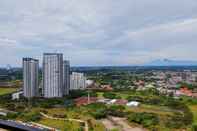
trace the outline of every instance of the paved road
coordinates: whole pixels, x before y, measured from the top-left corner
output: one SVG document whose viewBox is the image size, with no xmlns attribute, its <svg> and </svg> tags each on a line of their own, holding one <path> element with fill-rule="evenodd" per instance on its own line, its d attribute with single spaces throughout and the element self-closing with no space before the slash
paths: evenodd
<svg viewBox="0 0 197 131">
<path fill-rule="evenodd" d="M 28 131 L 43 131 L 43 129 L 40 129 L 35 127 L 31 127 L 27 125 L 24 123 L 20 123 L 15 121 L 5 120 L 0 120 L 0 126 L 3 128 L 7 128 L 13 130 L 19 130 L 23 131 L 21 130 Z"/>
</svg>

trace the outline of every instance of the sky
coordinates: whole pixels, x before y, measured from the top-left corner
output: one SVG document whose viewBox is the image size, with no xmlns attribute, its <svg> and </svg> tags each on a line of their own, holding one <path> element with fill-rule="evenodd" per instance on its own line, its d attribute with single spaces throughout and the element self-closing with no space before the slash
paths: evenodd
<svg viewBox="0 0 197 131">
<path fill-rule="evenodd" d="M 140 65 L 156 59 L 162 59 L 166 58 L 176 60 L 192 60 L 197 61 L 197 0 L 0 0 L 0 66 L 4 66 L 8 64 L 15 66 L 21 66 L 23 56 L 24 57 L 31 57 L 39 59 L 42 64 L 42 56 L 44 52 L 52 52 L 63 53 L 65 58 L 70 60 L 72 66 L 83 66 L 87 65 L 91 66 L 116 65 Z"/>
</svg>

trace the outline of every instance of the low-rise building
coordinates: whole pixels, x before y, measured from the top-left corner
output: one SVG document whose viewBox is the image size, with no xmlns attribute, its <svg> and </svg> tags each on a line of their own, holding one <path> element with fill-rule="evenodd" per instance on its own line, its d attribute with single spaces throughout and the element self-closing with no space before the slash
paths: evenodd
<svg viewBox="0 0 197 131">
<path fill-rule="evenodd" d="M 140 103 L 136 101 L 132 101 L 126 104 L 126 105 L 130 107 L 138 107 Z"/>
<path fill-rule="evenodd" d="M 80 97 L 74 100 L 74 101 L 77 106 L 87 105 L 92 103 L 96 103 L 98 99 L 96 98 L 98 97 L 88 97 L 90 98 L 86 97 Z"/>
<path fill-rule="evenodd" d="M 110 85 L 101 85 L 101 89 L 104 90 L 108 90 L 109 91 L 113 90 L 112 86 Z"/>
<path fill-rule="evenodd" d="M 86 78 L 84 74 L 83 73 L 73 72 L 72 73 L 70 77 L 70 90 L 74 90 L 85 89 L 86 87 Z"/>
<path fill-rule="evenodd" d="M 16 92 L 12 94 L 12 100 L 17 100 L 21 98 L 23 94 L 23 91 L 18 91 L 20 92 Z"/>
</svg>

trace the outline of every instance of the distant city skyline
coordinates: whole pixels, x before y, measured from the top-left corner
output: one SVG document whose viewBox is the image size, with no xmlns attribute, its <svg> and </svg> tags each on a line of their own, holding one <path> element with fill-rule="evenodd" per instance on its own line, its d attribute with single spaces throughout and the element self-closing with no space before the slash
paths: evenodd
<svg viewBox="0 0 197 131">
<path fill-rule="evenodd" d="M 188 60 L 191 61 L 197 61 L 197 13 L 197 0 L 167 0 L 163 1 L 151 0 L 126 0 L 122 1 L 106 0 L 85 0 L 81 1 L 75 0 L 60 0 L 56 1 L 52 0 L 35 0 L 31 1 L 23 0 L 16 0 L 12 1 L 6 0 L 0 0 L 0 67 L 5 67 L 8 63 L 13 67 L 21 67 L 21 58 L 26 57 L 35 58 L 42 62 L 42 54 L 46 52 L 60 52 L 64 54 L 66 60 L 70 60 L 72 66 L 82 66 L 135 65 L 141 65 L 159 59 L 166 59 L 182 61 Z"/>
</svg>

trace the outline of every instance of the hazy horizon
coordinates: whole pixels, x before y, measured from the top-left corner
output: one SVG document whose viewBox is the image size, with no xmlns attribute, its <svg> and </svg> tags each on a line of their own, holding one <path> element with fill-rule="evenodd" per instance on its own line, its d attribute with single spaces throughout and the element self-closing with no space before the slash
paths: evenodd
<svg viewBox="0 0 197 131">
<path fill-rule="evenodd" d="M 0 0 L 0 65 L 5 67 L 8 63 L 13 66 L 21 66 L 22 57 L 31 57 L 36 58 L 42 61 L 42 56 L 44 52 L 60 52 L 64 54 L 65 59 L 70 60 L 72 66 L 88 65 L 91 66 L 101 66 L 105 65 L 109 66 L 128 65 L 140 65 L 159 59 L 186 60 L 197 61 L 197 55 L 196 51 L 197 47 L 197 0 L 167 0 L 163 1 L 153 0 L 126 0 L 122 1 L 106 0 L 85 0 L 81 1 L 75 0 L 60 0 L 56 1 L 52 0 L 34 0 L 30 1 L 24 0 Z"/>
</svg>

